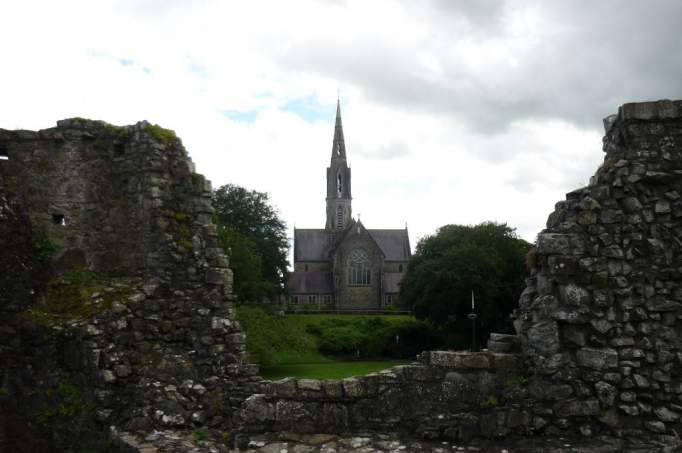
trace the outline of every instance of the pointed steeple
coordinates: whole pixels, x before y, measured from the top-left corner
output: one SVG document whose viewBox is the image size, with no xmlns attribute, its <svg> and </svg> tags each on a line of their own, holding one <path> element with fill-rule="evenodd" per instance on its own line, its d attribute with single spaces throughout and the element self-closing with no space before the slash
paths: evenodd
<svg viewBox="0 0 682 453">
<path fill-rule="evenodd" d="M 342 124 L 340 106 L 340 101 L 337 96 L 337 105 L 335 126 L 333 142 L 331 160 L 340 158 L 345 159 L 346 157 L 345 143 L 344 138 Z"/>
<path fill-rule="evenodd" d="M 326 229 L 330 231 L 337 230 L 343 230 L 348 226 L 352 218 L 351 201 L 352 203 L 351 188 L 351 170 L 348 166 L 342 124 L 340 108 L 340 102 L 337 96 L 337 105 L 333 144 L 330 164 L 327 170 L 327 198 L 326 196 L 327 212 Z"/>
</svg>

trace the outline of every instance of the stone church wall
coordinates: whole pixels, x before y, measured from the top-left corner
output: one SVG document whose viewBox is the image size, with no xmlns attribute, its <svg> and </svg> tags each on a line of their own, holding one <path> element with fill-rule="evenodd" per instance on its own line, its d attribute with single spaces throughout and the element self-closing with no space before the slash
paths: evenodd
<svg viewBox="0 0 682 453">
<path fill-rule="evenodd" d="M 616 114 L 605 119 L 604 162 L 586 187 L 569 193 L 548 218 L 547 227 L 538 236 L 534 270 L 520 301 L 515 323 L 523 341 L 524 355 L 531 373 L 530 393 L 538 403 L 535 410 L 535 425 L 553 433 L 575 428 L 586 434 L 612 429 L 624 436 L 659 435 L 664 440 L 681 431 L 682 396 L 682 101 L 660 101 L 623 105 Z"/>
<path fill-rule="evenodd" d="M 338 309 L 379 309 L 381 282 L 381 269 L 383 262 L 382 252 L 364 230 L 359 234 L 354 230 L 348 233 L 336 258 L 335 267 L 335 276 L 339 278 Z M 348 270 L 347 261 L 349 254 L 356 248 L 361 248 L 365 250 L 371 263 L 371 271 L 370 286 L 354 286 L 348 285 Z"/>
</svg>

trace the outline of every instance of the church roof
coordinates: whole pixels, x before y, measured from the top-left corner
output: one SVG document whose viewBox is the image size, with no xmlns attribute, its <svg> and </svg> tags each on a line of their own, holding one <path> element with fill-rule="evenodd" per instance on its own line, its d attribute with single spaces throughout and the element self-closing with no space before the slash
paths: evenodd
<svg viewBox="0 0 682 453">
<path fill-rule="evenodd" d="M 287 286 L 291 293 L 311 293 L 318 294 L 333 293 L 332 277 L 330 272 L 320 272 L 316 271 L 310 272 L 302 272 L 298 271 L 290 274 Z"/>
<path fill-rule="evenodd" d="M 330 257 L 329 254 L 333 246 L 332 235 L 324 229 L 295 229 L 294 234 L 294 262 L 311 261 L 328 261 Z M 408 234 L 406 229 L 368 229 L 367 231 L 377 244 L 384 254 L 385 260 L 390 261 L 407 261 L 411 254 Z"/>
<path fill-rule="evenodd" d="M 385 256 L 385 260 L 390 261 L 407 261 L 411 255 L 409 239 L 406 229 L 367 229 L 369 233 L 381 249 Z"/>
<path fill-rule="evenodd" d="M 323 229 L 295 229 L 294 234 L 294 261 L 328 261 L 331 242 L 329 233 Z"/>
</svg>

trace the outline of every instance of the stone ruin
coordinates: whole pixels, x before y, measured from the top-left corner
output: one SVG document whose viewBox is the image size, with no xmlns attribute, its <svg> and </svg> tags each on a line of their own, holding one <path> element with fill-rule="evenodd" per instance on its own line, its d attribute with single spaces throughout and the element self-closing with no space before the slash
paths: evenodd
<svg viewBox="0 0 682 453">
<path fill-rule="evenodd" d="M 586 187 L 569 193 L 548 218 L 547 228 L 538 235 L 534 270 L 520 301 L 515 325 L 523 340 L 523 349 L 530 376 L 529 394 L 535 402 L 533 427 L 556 432 L 576 427 L 585 435 L 608 429 L 630 436 L 657 435 L 664 440 L 679 433 L 682 402 L 682 101 L 660 101 L 622 105 L 617 114 L 605 118 L 604 162 Z"/>
<path fill-rule="evenodd" d="M 250 364 L 245 350 L 245 337 L 235 320 L 232 292 L 232 274 L 226 257 L 218 246 L 216 228 L 212 221 L 211 186 L 194 168 L 182 144 L 172 132 L 144 122 L 120 128 L 102 122 L 72 119 L 58 122 L 57 127 L 36 132 L 0 130 L 0 187 L 0 216 L 2 256 L 0 260 L 0 289 L 0 304 L 3 322 L 0 332 L 0 382 L 5 390 L 1 419 L 0 436 L 9 451 L 40 451 L 24 444 L 27 438 L 39 438 L 24 431 L 36 424 L 32 419 L 53 416 L 34 389 L 88 389 L 77 404 L 93 403 L 90 415 L 100 427 L 115 426 L 122 430 L 145 431 L 157 427 L 232 426 L 232 414 L 243 398 L 255 391 L 248 387 L 259 380 L 256 367 Z M 70 300 L 53 300 L 51 306 L 37 299 L 59 278 L 74 275 L 87 275 L 90 293 L 69 313 Z M 45 254 L 55 252 L 48 270 L 41 261 Z M 31 269 L 30 279 L 16 269 Z"/>
<path fill-rule="evenodd" d="M 144 122 L 122 128 L 84 119 L 61 120 L 56 127 L 37 132 L 0 130 L 0 315 L 0 451 L 43 451 L 77 433 L 83 443 L 89 433 L 62 430 L 60 416 L 92 421 L 92 445 L 108 444 L 111 451 L 142 451 L 161 441 L 146 435 L 157 430 L 177 432 L 188 446 L 195 431 L 208 429 L 216 451 L 249 445 L 250 440 L 265 433 L 292 433 L 291 437 L 324 433 L 391 432 L 423 439 L 467 440 L 476 437 L 575 435 L 591 438 L 605 434 L 630 439 L 650 439 L 662 446 L 677 443 L 682 409 L 682 351 L 679 340 L 682 323 L 682 158 L 682 101 L 627 104 L 605 121 L 604 162 L 587 187 L 569 193 L 550 216 L 530 260 L 534 267 L 514 318 L 523 353 L 424 352 L 417 362 L 370 375 L 340 380 L 285 379 L 274 383 L 260 379 L 245 350 L 245 338 L 235 318 L 228 261 L 218 246 L 210 201 L 211 186 L 195 169 L 180 141 L 172 132 Z M 63 282 L 75 275 L 80 289 L 73 294 Z"/>
</svg>

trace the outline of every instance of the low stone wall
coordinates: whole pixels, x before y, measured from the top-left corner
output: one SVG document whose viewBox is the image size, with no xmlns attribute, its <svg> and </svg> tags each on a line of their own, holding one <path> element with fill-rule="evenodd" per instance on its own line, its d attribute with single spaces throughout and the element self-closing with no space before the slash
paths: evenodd
<svg viewBox="0 0 682 453">
<path fill-rule="evenodd" d="M 263 432 L 331 433 L 360 432 L 401 432 L 427 439 L 441 438 L 467 440 L 475 436 L 491 437 L 517 433 L 528 433 L 531 422 L 529 403 L 524 386 L 525 381 L 518 356 L 508 354 L 431 351 L 422 353 L 418 363 L 399 366 L 364 376 L 335 380 L 289 379 L 265 383 L 264 393 L 250 396 L 244 403 L 239 413 L 239 430 L 242 435 L 241 442 L 247 441 L 245 434 Z"/>
</svg>

